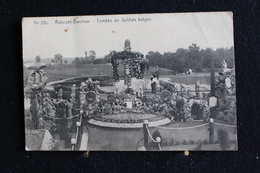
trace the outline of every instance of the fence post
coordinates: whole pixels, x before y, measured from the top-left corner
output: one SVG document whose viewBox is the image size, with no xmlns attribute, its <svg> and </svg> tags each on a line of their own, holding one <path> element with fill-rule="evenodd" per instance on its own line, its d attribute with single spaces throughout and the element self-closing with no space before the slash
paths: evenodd
<svg viewBox="0 0 260 173">
<path fill-rule="evenodd" d="M 143 124 L 144 138 L 144 146 L 147 150 L 148 146 L 148 120 L 144 120 Z"/>
<path fill-rule="evenodd" d="M 38 121 L 37 112 L 38 114 L 37 107 L 37 95 L 36 91 L 32 91 L 30 94 L 30 104 L 31 102 L 30 112 L 32 116 L 33 126 L 34 129 L 37 129 L 38 127 Z"/>
<path fill-rule="evenodd" d="M 157 151 L 161 151 L 161 147 L 160 142 L 161 144 L 161 138 L 159 137 L 156 138 L 157 148 L 158 146 Z"/>
<path fill-rule="evenodd" d="M 76 139 L 75 138 L 71 138 L 71 141 L 72 151 L 76 150 L 75 149 Z"/>
<path fill-rule="evenodd" d="M 211 96 L 214 96 L 215 95 L 215 91 L 214 93 L 215 89 L 215 74 L 214 69 L 211 69 Z"/>
<path fill-rule="evenodd" d="M 212 144 L 214 143 L 214 119 L 212 118 L 210 118 L 209 125 L 209 143 Z"/>
</svg>

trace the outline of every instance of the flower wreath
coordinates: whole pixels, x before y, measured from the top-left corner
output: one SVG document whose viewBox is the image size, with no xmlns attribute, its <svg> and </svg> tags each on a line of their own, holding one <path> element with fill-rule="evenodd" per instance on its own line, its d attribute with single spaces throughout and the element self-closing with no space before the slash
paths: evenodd
<svg viewBox="0 0 260 173">
<path fill-rule="evenodd" d="M 46 72 L 42 70 L 38 69 L 36 70 L 35 70 L 32 72 L 30 74 L 28 78 L 28 84 L 31 89 L 39 89 L 45 86 L 48 78 Z M 42 80 L 41 83 L 35 84 L 34 81 L 36 73 L 38 73 L 41 77 Z"/>
<path fill-rule="evenodd" d="M 167 90 L 165 90 L 161 92 L 160 95 L 160 100 L 162 103 L 166 103 L 170 101 L 171 100 L 171 96 L 172 94 Z"/>
</svg>

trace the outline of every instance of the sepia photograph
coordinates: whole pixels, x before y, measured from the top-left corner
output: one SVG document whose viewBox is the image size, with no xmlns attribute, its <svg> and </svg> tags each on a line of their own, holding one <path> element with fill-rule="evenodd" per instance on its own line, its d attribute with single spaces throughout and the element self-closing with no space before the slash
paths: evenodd
<svg viewBox="0 0 260 173">
<path fill-rule="evenodd" d="M 234 51 L 233 12 L 197 12 L 195 13 L 170 13 L 78 16 L 36 17 L 23 17 L 22 22 L 23 61 L 24 103 L 25 147 L 26 151 L 234 151 L 238 150 L 236 100 L 235 59 Z"/>
</svg>

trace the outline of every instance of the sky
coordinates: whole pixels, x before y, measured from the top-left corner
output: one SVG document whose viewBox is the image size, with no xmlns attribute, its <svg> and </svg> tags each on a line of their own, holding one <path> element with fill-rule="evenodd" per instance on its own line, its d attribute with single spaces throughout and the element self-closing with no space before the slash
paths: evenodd
<svg viewBox="0 0 260 173">
<path fill-rule="evenodd" d="M 80 16 L 62 17 L 51 17 L 23 18 L 22 24 L 23 36 L 23 55 L 24 61 L 34 61 L 38 54 L 42 59 L 47 58 L 54 58 L 54 54 L 62 54 L 65 58 L 85 57 L 85 51 L 95 50 L 97 58 L 103 57 L 113 50 L 119 51 L 123 51 L 124 47 L 124 43 L 126 39 L 130 39 L 132 51 L 136 51 L 145 55 L 150 51 L 157 51 L 163 54 L 165 52 L 174 52 L 179 48 L 188 48 L 192 43 L 196 43 L 201 49 L 209 48 L 216 49 L 221 47 L 226 48 L 232 47 L 234 43 L 233 38 L 233 14 L 230 12 L 212 12 L 208 13 L 185 13 L 145 14 L 123 15 Z M 139 19 L 148 19 L 145 23 L 143 20 L 139 21 Z M 78 22 L 73 24 L 73 20 Z M 118 22 L 114 21 L 118 18 Z"/>
</svg>

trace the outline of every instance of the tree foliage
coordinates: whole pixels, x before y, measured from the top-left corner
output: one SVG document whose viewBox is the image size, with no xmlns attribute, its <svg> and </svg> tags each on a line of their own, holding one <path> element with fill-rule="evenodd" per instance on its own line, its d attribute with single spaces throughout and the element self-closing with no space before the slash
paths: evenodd
<svg viewBox="0 0 260 173">
<path fill-rule="evenodd" d="M 62 62 L 63 56 L 60 54 L 56 54 L 54 57 L 55 64 L 62 64 Z"/>
<path fill-rule="evenodd" d="M 80 65 L 89 64 L 95 63 L 96 53 L 94 50 L 90 50 L 89 53 L 86 51 L 85 52 L 85 57 L 76 57 L 74 61 L 72 61 L 72 64 L 76 65 Z"/>
<path fill-rule="evenodd" d="M 224 150 L 228 149 L 230 147 L 230 143 L 228 135 L 228 132 L 227 131 L 222 129 L 218 129 L 217 133 L 218 135 L 218 139 L 220 143 L 220 147 Z"/>
<path fill-rule="evenodd" d="M 89 56 L 91 60 L 94 60 L 96 56 L 96 52 L 94 50 L 90 50 L 89 52 Z"/>
<path fill-rule="evenodd" d="M 149 59 L 149 66 L 159 66 L 160 68 L 164 68 L 172 70 L 175 72 L 181 73 L 185 72 L 189 69 L 194 69 L 195 72 L 200 72 L 204 69 L 216 68 L 220 68 L 220 64 L 225 59 L 228 65 L 228 68 L 232 68 L 234 65 L 234 47 L 228 48 L 219 48 L 214 51 L 212 48 L 201 49 L 198 45 L 194 43 L 186 49 L 184 48 L 179 48 L 174 52 L 165 52 L 162 54 L 157 51 L 150 51 L 147 53 L 146 58 Z M 71 63 L 77 65 L 83 64 L 81 65 L 88 64 L 101 64 L 110 63 L 111 57 L 113 54 L 117 53 L 115 50 L 111 51 L 101 59 L 96 59 L 96 53 L 94 50 L 90 50 L 89 53 L 85 50 L 85 57 L 78 57 Z"/>
<path fill-rule="evenodd" d="M 38 56 L 36 56 L 35 61 L 36 59 L 36 63 L 40 63 L 41 62 L 41 58 L 38 54 Z"/>
<path fill-rule="evenodd" d="M 234 56 L 233 51 L 234 51 L 233 47 L 232 47 L 228 49 L 222 48 L 216 49 L 216 51 L 210 48 L 202 49 L 198 46 L 196 44 L 192 44 L 188 49 L 181 48 L 177 49 L 175 53 L 171 52 L 166 52 L 163 54 L 158 53 L 160 52 L 154 51 L 150 51 L 146 56 L 149 60 L 150 67 L 151 66 L 155 66 L 157 65 L 162 68 L 166 68 L 177 72 L 184 72 L 188 69 L 193 69 L 197 72 L 201 72 L 203 68 L 204 69 L 216 68 L 220 68 L 220 65 L 223 60 L 226 60 L 227 63 L 229 68 L 232 68 L 234 64 Z"/>
</svg>

